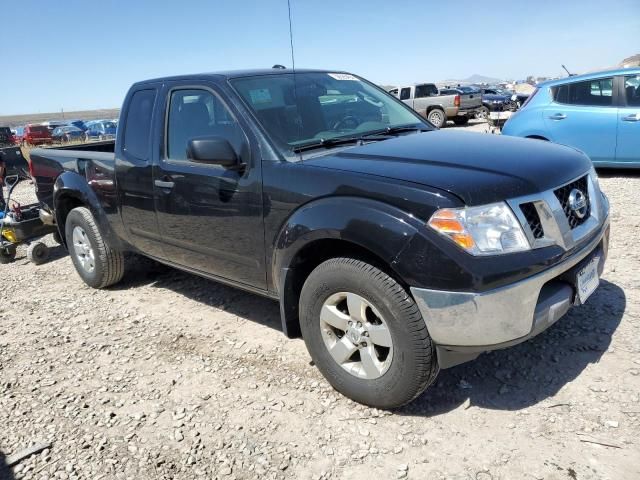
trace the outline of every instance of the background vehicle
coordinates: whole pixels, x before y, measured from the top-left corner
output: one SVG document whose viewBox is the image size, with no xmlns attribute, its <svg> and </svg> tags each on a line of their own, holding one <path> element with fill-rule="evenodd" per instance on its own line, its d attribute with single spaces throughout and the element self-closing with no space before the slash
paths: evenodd
<svg viewBox="0 0 640 480">
<path fill-rule="evenodd" d="M 97 139 L 102 140 L 115 139 L 117 127 L 116 124 L 110 121 L 97 121 L 86 124 L 87 128 L 84 133 L 85 135 L 85 140 Z"/>
<path fill-rule="evenodd" d="M 56 128 L 68 125 L 68 122 L 67 122 L 63 120 L 49 120 L 51 121 L 46 121 L 41 124 L 42 125 L 46 126 L 52 133 Z"/>
<path fill-rule="evenodd" d="M 413 86 L 401 87 L 391 90 L 390 93 L 398 97 L 399 99 L 429 120 L 435 127 L 441 127 L 445 125 L 447 120 L 452 120 L 458 125 L 463 125 L 467 123 L 470 117 L 475 116 L 476 111 L 482 106 L 478 95 L 474 100 L 473 95 L 459 93 L 441 94 L 435 84 L 426 83 Z"/>
<path fill-rule="evenodd" d="M 85 131 L 87 128 L 84 121 L 82 120 L 70 120 L 68 124 L 75 127 L 81 129 L 79 130 Z"/>
<path fill-rule="evenodd" d="M 577 151 L 552 144 L 505 137 L 435 129 L 413 110 L 370 83 L 346 72 L 273 69 L 163 78 L 134 84 L 125 98 L 117 140 L 68 148 L 31 150 L 31 164 L 38 196 L 69 249 L 76 271 L 87 284 L 99 289 L 118 282 L 124 274 L 124 251 L 135 251 L 181 269 L 280 300 L 283 331 L 290 336 L 302 335 L 315 363 L 335 389 L 357 401 L 384 409 L 410 402 L 433 381 L 439 370 L 476 357 L 482 352 L 520 342 L 549 327 L 575 303 L 582 303 L 596 289 L 608 246 L 608 205 L 598 186 L 589 158 Z"/>
<path fill-rule="evenodd" d="M 9 146 L 13 146 L 16 142 L 15 138 L 11 131 L 12 130 L 8 127 L 0 127 L 0 147 Z"/>
<path fill-rule="evenodd" d="M 640 68 L 629 68 L 593 73 L 551 81 L 540 84 L 529 100 L 504 126 L 502 134 L 547 140 L 577 148 L 589 155 L 595 165 L 602 167 L 640 167 Z"/>
<path fill-rule="evenodd" d="M 85 132 L 79 128 L 74 126 L 62 126 L 64 127 L 59 127 L 53 130 L 52 135 L 52 141 L 62 143 L 67 143 L 71 141 L 77 141 L 85 139 Z"/>
<path fill-rule="evenodd" d="M 39 125 L 33 125 L 29 124 L 23 128 L 20 137 L 19 136 L 21 145 L 34 145 L 51 144 L 52 142 L 51 133 L 47 126 Z"/>
</svg>

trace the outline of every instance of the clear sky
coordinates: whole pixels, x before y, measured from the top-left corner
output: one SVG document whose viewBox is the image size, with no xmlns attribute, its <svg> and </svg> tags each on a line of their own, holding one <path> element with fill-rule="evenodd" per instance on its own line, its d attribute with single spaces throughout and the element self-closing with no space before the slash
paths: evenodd
<svg viewBox="0 0 640 480">
<path fill-rule="evenodd" d="M 91 2 L 84 0 L 23 0 L 3 2 L 0 35 L 3 57 L 0 67 L 0 115 L 119 107 L 131 82 L 158 76 L 252 67 L 270 67 L 276 63 L 291 67 L 287 0 L 106 0 Z M 475 73 L 498 78 L 524 78 L 528 75 L 555 76 L 563 74 L 560 63 L 577 72 L 615 65 L 625 57 L 640 52 L 640 0 L 507 0 L 503 1 L 361 0 L 291 0 L 296 66 L 350 70 L 383 85 L 468 77 Z"/>
</svg>

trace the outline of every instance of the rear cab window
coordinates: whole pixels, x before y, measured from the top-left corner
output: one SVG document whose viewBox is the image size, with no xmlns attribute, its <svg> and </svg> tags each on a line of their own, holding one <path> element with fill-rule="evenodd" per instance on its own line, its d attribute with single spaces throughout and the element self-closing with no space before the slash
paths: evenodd
<svg viewBox="0 0 640 480">
<path fill-rule="evenodd" d="M 579 82 L 575 82 L 557 86 L 552 88 L 553 99 L 557 103 L 569 105 L 586 106 L 603 106 L 605 107 L 613 105 L 613 76 L 608 78 L 596 79 Z"/>
<path fill-rule="evenodd" d="M 435 85 L 431 84 L 424 84 L 422 85 L 417 85 L 415 88 L 415 98 L 422 98 L 432 96 L 438 96 L 438 90 Z"/>
<path fill-rule="evenodd" d="M 123 127 L 124 131 L 123 148 L 126 153 L 140 160 L 149 160 L 150 156 L 150 144 L 151 124 L 154 102 L 155 104 L 156 93 L 156 89 L 144 89 L 137 91 L 131 96 Z M 92 129 L 97 128 L 95 124 Z"/>
</svg>

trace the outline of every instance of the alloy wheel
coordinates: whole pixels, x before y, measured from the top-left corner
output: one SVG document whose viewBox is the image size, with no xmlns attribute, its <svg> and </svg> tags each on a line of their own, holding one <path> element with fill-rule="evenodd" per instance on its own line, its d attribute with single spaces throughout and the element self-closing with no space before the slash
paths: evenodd
<svg viewBox="0 0 640 480">
<path fill-rule="evenodd" d="M 345 370 L 356 377 L 369 380 L 378 378 L 385 374 L 391 364 L 393 356 L 393 343 L 391 333 L 385 320 L 371 303 L 359 295 L 349 292 L 340 292 L 332 295 L 323 303 L 319 319 L 323 341 L 331 357 Z"/>
<path fill-rule="evenodd" d="M 95 267 L 95 255 L 85 231 L 81 226 L 75 226 L 73 230 L 72 239 L 75 254 L 82 267 L 85 271 L 90 273 L 94 271 Z"/>
</svg>

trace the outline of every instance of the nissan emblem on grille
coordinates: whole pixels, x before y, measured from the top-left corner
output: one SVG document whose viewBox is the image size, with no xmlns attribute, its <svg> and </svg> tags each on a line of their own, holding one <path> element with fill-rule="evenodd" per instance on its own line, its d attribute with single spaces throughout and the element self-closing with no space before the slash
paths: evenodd
<svg viewBox="0 0 640 480">
<path fill-rule="evenodd" d="M 583 219 L 587 213 L 588 207 L 587 200 L 585 194 L 580 190 L 576 188 L 571 190 L 569 197 L 569 206 L 571 210 L 575 215 L 578 219 Z"/>
</svg>

